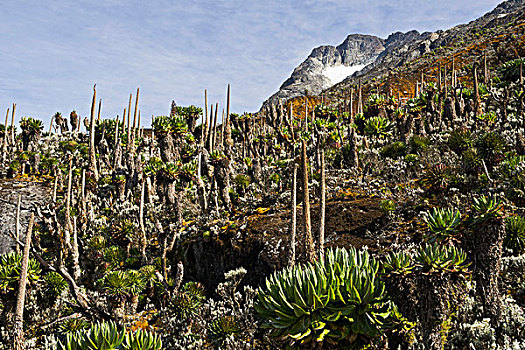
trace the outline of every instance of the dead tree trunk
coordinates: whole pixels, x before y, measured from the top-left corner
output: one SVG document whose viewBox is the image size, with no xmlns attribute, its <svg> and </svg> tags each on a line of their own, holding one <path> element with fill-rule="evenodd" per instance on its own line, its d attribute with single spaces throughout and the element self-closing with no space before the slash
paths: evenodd
<svg viewBox="0 0 525 350">
<path fill-rule="evenodd" d="M 19 284 L 14 320 L 13 331 L 14 339 L 13 350 L 21 350 L 25 349 L 23 325 L 23 315 L 27 282 L 27 277 L 31 238 L 34 220 L 34 215 L 32 212 L 30 219 L 27 232 L 25 239 L 25 243 L 21 265 L 21 268 Z"/>
<path fill-rule="evenodd" d="M 313 238 L 311 230 L 310 209 L 309 197 L 308 178 L 307 154 L 306 147 L 306 143 L 303 139 L 302 144 L 302 158 L 303 192 L 303 218 L 305 234 L 306 249 L 306 253 L 307 261 L 313 262 L 315 258 L 315 250 Z"/>
</svg>

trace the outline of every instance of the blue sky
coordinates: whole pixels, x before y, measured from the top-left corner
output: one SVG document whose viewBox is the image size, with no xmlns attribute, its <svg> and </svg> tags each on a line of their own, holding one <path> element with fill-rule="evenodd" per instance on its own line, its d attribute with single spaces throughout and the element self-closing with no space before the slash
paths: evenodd
<svg viewBox="0 0 525 350">
<path fill-rule="evenodd" d="M 261 105 L 308 55 L 314 47 L 325 44 L 338 45 L 351 33 L 374 34 L 384 38 L 392 32 L 416 29 L 422 32 L 448 28 L 474 19 L 493 9 L 500 1 L 481 0 L 473 1 L 443 0 L 439 1 L 331 0 L 317 1 L 253 0 L 211 1 L 168 0 L 42 1 L 21 1 L 3 0 L 0 9 L 0 124 L 4 119 L 6 110 L 13 102 L 17 103 L 17 119 L 23 116 L 34 116 L 47 122 L 57 110 L 68 116 L 74 108 L 83 117 L 89 114 L 93 84 L 97 83 L 97 96 L 103 100 L 102 117 L 121 116 L 131 94 L 140 86 L 140 107 L 145 123 L 149 123 L 152 115 L 168 114 L 172 98 L 180 105 L 203 105 L 203 89 L 208 89 L 209 101 L 224 105 L 227 83 L 232 85 L 232 112 L 257 111 Z"/>
</svg>

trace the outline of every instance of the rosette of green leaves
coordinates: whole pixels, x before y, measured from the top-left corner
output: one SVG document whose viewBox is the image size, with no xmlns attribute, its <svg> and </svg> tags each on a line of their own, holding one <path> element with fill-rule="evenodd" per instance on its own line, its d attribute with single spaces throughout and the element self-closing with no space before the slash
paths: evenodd
<svg viewBox="0 0 525 350">
<path fill-rule="evenodd" d="M 425 244 L 424 246 L 420 246 L 415 256 L 415 261 L 423 271 L 428 272 L 442 271 L 455 272 L 461 272 L 466 270 L 470 264 L 467 260 L 466 254 L 463 250 L 452 245 L 443 245 L 436 243 L 432 244 Z"/>
<path fill-rule="evenodd" d="M 497 173 L 497 177 L 503 181 L 505 188 L 505 192 L 508 197 L 512 199 L 525 199 L 525 156 L 511 156 L 506 159 L 499 165 Z"/>
<path fill-rule="evenodd" d="M 221 316 L 215 319 L 209 324 L 208 329 L 208 336 L 214 345 L 221 347 L 226 340 L 230 338 L 238 336 L 241 331 L 241 327 L 238 321 L 232 316 L 226 315 L 228 316 Z"/>
<path fill-rule="evenodd" d="M 424 219 L 431 234 L 429 238 L 432 241 L 445 241 L 450 239 L 456 234 L 458 225 L 461 223 L 461 214 L 458 210 L 450 208 L 433 208 L 433 210 L 425 214 Z"/>
<path fill-rule="evenodd" d="M 293 346 L 305 346 L 325 341 L 335 344 L 356 344 L 356 341 L 367 343 L 384 332 L 391 317 L 391 305 L 388 301 L 384 284 L 378 277 L 380 264 L 365 251 L 339 249 L 328 249 L 324 260 L 302 266 L 296 266 L 276 272 L 266 279 L 266 286 L 260 288 L 255 308 L 263 320 L 262 327 L 270 329 L 270 334 L 288 342 Z"/>
<path fill-rule="evenodd" d="M 14 290 L 17 286 L 21 271 L 22 255 L 23 254 L 12 252 L 1 255 L 0 264 L 0 290 L 9 291 Z M 40 264 L 36 260 L 31 258 L 28 263 L 27 279 L 31 282 L 37 282 L 40 278 L 41 271 Z"/>
<path fill-rule="evenodd" d="M 124 339 L 125 333 L 125 328 L 120 328 L 112 321 L 110 322 L 98 322 L 91 326 L 90 330 L 83 330 L 66 334 L 65 344 L 60 343 L 61 349 L 66 350 L 112 350 L 121 349 L 121 345 Z"/>
<path fill-rule="evenodd" d="M 383 265 L 385 272 L 389 273 L 402 274 L 406 274 L 411 272 L 414 268 L 412 263 L 412 259 L 410 255 L 406 253 L 401 251 L 402 252 L 390 252 L 385 258 Z"/>
<path fill-rule="evenodd" d="M 512 216 L 505 219 L 505 226 L 506 236 L 503 242 L 504 246 L 512 251 L 514 255 L 518 255 L 525 252 L 525 218 L 521 216 Z"/>
<path fill-rule="evenodd" d="M 472 209 L 474 213 L 474 217 L 473 224 L 478 224 L 485 221 L 490 220 L 502 218 L 504 214 L 504 207 L 500 199 L 493 196 L 486 197 L 488 196 L 483 195 L 481 197 L 473 199 Z"/>
<path fill-rule="evenodd" d="M 129 350 L 158 350 L 162 349 L 162 340 L 157 334 L 139 329 L 135 332 L 128 332 L 124 335 L 124 339 L 122 345 L 122 349 Z"/>
<path fill-rule="evenodd" d="M 389 120 L 385 118 L 380 116 L 376 116 L 371 118 L 366 121 L 365 126 L 365 131 L 368 135 L 380 137 L 384 137 L 389 136 L 391 132 L 392 126 Z"/>
<path fill-rule="evenodd" d="M 56 272 L 52 271 L 43 277 L 45 284 L 45 288 L 46 292 L 53 296 L 58 296 L 62 294 L 68 287 L 67 283 L 61 275 Z"/>
</svg>

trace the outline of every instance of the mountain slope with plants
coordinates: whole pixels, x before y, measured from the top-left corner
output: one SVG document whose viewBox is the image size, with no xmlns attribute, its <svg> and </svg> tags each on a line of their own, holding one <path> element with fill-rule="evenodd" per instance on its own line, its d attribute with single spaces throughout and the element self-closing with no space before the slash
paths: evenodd
<svg viewBox="0 0 525 350">
<path fill-rule="evenodd" d="M 498 18 L 495 32 L 464 37 L 465 44 L 432 58 L 418 57 L 397 69 L 388 84 L 382 77 L 343 82 L 321 96 L 309 95 L 265 106 L 259 113 L 230 114 L 230 90 L 228 86 L 224 122 L 217 121 L 218 103 L 202 107 L 172 105 L 169 115 L 155 117 L 150 133 L 140 126 L 139 90 L 130 100 L 123 118 L 97 117 L 97 90 L 93 89 L 91 114 L 81 131 L 79 118 L 73 111 L 68 118 L 57 112 L 49 129 L 34 117 L 22 117 L 17 131 L 14 124 L 16 105 L 11 106 L 4 124 L 0 126 L 0 193 L 11 192 L 1 204 L 12 211 L 2 232 L 5 253 L 0 256 L 0 349 L 415 349 L 521 349 L 525 347 L 525 134 L 525 83 L 523 74 L 521 1 L 500 4 L 497 11 L 516 11 Z M 38 199 L 29 205 L 23 185 L 39 191 Z M 488 15 L 476 23 L 484 23 L 495 16 Z M 22 194 L 21 206 L 12 200 Z"/>
</svg>

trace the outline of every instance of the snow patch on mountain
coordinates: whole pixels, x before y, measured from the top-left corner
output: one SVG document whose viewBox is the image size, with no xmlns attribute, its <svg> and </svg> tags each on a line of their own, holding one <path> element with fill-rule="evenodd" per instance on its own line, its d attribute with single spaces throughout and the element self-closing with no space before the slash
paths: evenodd
<svg viewBox="0 0 525 350">
<path fill-rule="evenodd" d="M 328 78 L 330 81 L 332 86 L 342 81 L 349 76 L 350 76 L 356 72 L 362 70 L 366 65 L 364 64 L 360 64 L 362 65 L 344 66 L 346 65 L 332 66 L 327 67 L 322 70 L 321 74 Z"/>
</svg>

